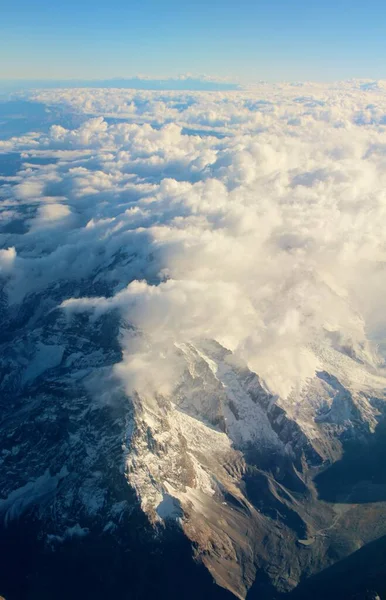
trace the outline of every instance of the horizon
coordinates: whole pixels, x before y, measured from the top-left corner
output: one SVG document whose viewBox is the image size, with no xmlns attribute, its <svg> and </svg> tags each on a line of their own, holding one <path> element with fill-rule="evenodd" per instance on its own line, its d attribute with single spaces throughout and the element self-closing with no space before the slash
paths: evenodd
<svg viewBox="0 0 386 600">
<path fill-rule="evenodd" d="M 189 73 L 169 77 L 165 76 L 160 77 L 148 75 L 139 75 L 103 78 L 16 78 L 0 79 L 0 98 L 7 99 L 9 94 L 20 92 L 28 92 L 34 89 L 122 89 L 155 92 L 165 91 L 218 92 L 233 92 L 252 91 L 260 86 L 287 86 L 294 87 L 319 86 L 326 89 L 330 86 L 357 84 L 364 90 L 376 89 L 386 82 L 386 78 L 355 77 L 344 79 L 318 80 L 291 80 L 279 79 L 275 80 L 263 79 L 246 82 L 241 82 L 235 79 Z"/>
</svg>

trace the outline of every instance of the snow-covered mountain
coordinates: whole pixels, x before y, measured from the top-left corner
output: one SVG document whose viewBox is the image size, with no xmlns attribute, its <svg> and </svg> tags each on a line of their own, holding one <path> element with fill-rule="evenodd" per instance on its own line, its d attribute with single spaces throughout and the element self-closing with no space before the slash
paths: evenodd
<svg viewBox="0 0 386 600">
<path fill-rule="evenodd" d="M 183 367 L 173 389 L 167 394 L 136 392 L 128 397 L 113 365 L 122 365 L 122 354 L 117 340 L 125 327 L 115 313 L 108 313 L 95 320 L 82 314 L 67 318 L 60 309 L 48 310 L 56 293 L 52 297 L 34 296 L 18 312 L 10 308 L 3 323 L 2 364 L 2 497 L 0 509 L 4 526 L 32 514 L 40 520 L 45 542 L 53 551 L 67 538 L 82 538 L 95 528 L 119 536 L 120 524 L 138 503 L 158 536 L 165 528 L 178 526 L 193 545 L 196 558 L 204 564 L 218 584 L 244 599 L 258 572 L 266 571 L 277 589 L 287 591 L 297 584 L 304 573 L 312 573 L 331 563 L 335 552 L 344 555 L 348 549 L 338 549 L 343 535 L 349 539 L 351 549 L 374 537 L 373 520 L 355 532 L 346 531 L 347 522 L 360 521 L 366 508 L 349 501 L 354 485 L 341 505 L 319 501 L 313 478 L 317 472 L 340 460 L 344 451 L 353 441 L 359 446 L 371 437 L 385 409 L 385 375 L 367 349 L 337 347 L 334 336 L 327 336 L 324 343 L 312 343 L 306 350 L 318 364 L 316 372 L 286 398 L 271 394 L 259 376 L 213 339 L 175 344 L 172 352 Z M 372 510 L 379 518 L 386 506 L 383 501 Z M 386 526 L 377 525 L 376 536 L 386 533 Z"/>
<path fill-rule="evenodd" d="M 325 532 L 334 527 L 334 536 L 339 529 L 339 514 L 317 502 L 311 476 L 316 469 L 325 467 L 341 457 L 345 445 L 351 440 L 361 441 L 373 432 L 384 408 L 385 378 L 374 367 L 328 345 L 311 348 L 321 367 L 299 392 L 284 400 L 269 394 L 256 374 L 233 360 L 231 353 L 214 342 L 206 341 L 196 345 L 186 344 L 177 347 L 186 362 L 186 369 L 177 387 L 169 397 L 137 397 L 135 401 L 135 429 L 126 460 L 128 480 L 135 488 L 143 509 L 153 521 L 177 519 L 186 534 L 195 545 L 197 554 L 219 583 L 243 599 L 254 578 L 256 568 L 268 568 L 277 586 L 287 588 L 297 582 L 314 551 L 320 561 L 326 560 L 331 541 Z M 307 556 L 296 551 L 298 538 L 313 540 Z M 255 480 L 263 480 L 260 499 Z M 292 514 L 297 526 L 290 525 Z M 294 574 L 285 582 L 287 572 Z"/>
<path fill-rule="evenodd" d="M 304 97 L 292 86 L 274 86 L 222 95 L 80 90 L 39 92 L 39 100 L 55 108 L 48 119 L 66 119 L 41 131 L 0 141 L 4 170 L 1 176 L 0 338 L 0 543 L 5 555 L 0 591 L 9 600 L 61 598 L 71 593 L 83 600 L 89 589 L 67 590 L 51 594 L 46 578 L 57 577 L 56 565 L 86 559 L 85 579 L 107 584 L 130 573 L 130 587 L 113 588 L 115 598 L 220 598 L 274 598 L 386 534 L 386 483 L 380 463 L 383 456 L 382 428 L 386 411 L 384 347 L 385 182 L 383 127 L 375 101 L 386 106 L 383 88 L 361 88 L 354 82 L 337 86 L 306 86 Z M 184 594 L 169 582 L 174 563 L 181 565 L 180 583 L 185 576 Z M 100 588 L 92 591 L 99 599 L 113 591 Z M 23 561 L 21 585 L 15 575 Z"/>
</svg>

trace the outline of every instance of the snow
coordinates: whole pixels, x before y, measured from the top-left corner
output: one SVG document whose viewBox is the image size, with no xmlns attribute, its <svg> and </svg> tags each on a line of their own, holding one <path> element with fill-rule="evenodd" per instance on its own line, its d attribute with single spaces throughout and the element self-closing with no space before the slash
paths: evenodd
<svg viewBox="0 0 386 600">
<path fill-rule="evenodd" d="M 206 355 L 203 349 L 196 348 L 199 354 L 207 363 L 216 378 L 221 384 L 229 401 L 231 401 L 236 408 L 237 412 L 237 417 L 231 409 L 229 403 L 224 408 L 224 413 L 226 421 L 228 434 L 236 446 L 241 446 L 247 443 L 254 443 L 260 446 L 282 448 L 282 444 L 277 435 L 273 430 L 266 413 L 257 403 L 253 401 L 250 395 L 243 386 L 242 380 L 235 371 L 235 367 L 224 360 L 216 360 L 210 356 L 210 345 L 207 341 L 205 345 Z"/>
<path fill-rule="evenodd" d="M 369 398 L 374 396 L 380 399 L 386 399 L 386 373 L 383 369 L 374 367 L 375 359 L 369 350 L 362 352 L 361 360 L 356 360 L 322 340 L 316 340 L 309 347 L 308 351 L 314 353 L 319 365 L 319 371 L 311 378 L 304 382 L 300 390 L 294 391 L 286 399 L 280 398 L 279 403 L 290 417 L 295 420 L 309 439 L 322 438 L 324 433 L 317 424 L 327 421 L 337 428 L 350 429 L 355 428 L 355 417 L 352 413 L 352 406 L 358 409 L 364 422 L 369 424 L 370 430 L 374 430 L 378 421 L 378 409 L 372 406 Z"/>
<path fill-rule="evenodd" d="M 170 518 L 178 519 L 182 514 L 181 509 L 177 500 L 170 495 L 165 493 L 162 500 L 158 506 L 156 507 L 156 511 L 159 517 L 163 520 Z"/>
</svg>

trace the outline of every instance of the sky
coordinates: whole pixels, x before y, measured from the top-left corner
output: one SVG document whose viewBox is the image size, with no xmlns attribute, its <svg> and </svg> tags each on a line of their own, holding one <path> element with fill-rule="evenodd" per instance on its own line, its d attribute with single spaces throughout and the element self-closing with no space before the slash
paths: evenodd
<svg viewBox="0 0 386 600">
<path fill-rule="evenodd" d="M 0 49 L 0 79 L 47 79 L 128 77 L 139 74 L 151 77 L 174 77 L 183 73 L 204 74 L 221 78 L 225 77 L 245 83 L 252 83 L 257 80 L 331 80 L 355 78 L 381 79 L 386 77 L 386 3 L 382 0 L 269 0 L 197 0 L 190 2 L 171 0 L 72 0 L 56 2 L 49 0 L 21 0 L 16 3 L 12 0 L 1 0 Z"/>
</svg>

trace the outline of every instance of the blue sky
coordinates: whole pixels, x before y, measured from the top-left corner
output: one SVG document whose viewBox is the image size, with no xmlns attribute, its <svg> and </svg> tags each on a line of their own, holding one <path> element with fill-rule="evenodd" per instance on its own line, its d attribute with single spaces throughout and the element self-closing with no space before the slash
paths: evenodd
<svg viewBox="0 0 386 600">
<path fill-rule="evenodd" d="M 189 72 L 237 78 L 242 82 L 252 82 L 257 79 L 280 80 L 310 79 L 327 80 L 356 77 L 363 78 L 386 78 L 386 0 L 240 0 L 183 0 L 50 0 L 1 0 L 0 49 L 0 78 L 106 78 L 142 74 L 154 77 L 174 76 Z"/>
</svg>

